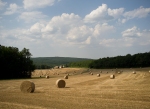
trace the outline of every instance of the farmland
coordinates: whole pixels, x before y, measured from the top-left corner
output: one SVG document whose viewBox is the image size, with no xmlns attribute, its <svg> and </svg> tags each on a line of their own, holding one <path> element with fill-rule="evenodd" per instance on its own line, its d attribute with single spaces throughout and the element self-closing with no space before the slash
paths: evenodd
<svg viewBox="0 0 150 109">
<path fill-rule="evenodd" d="M 143 109 L 150 109 L 150 71 L 149 73 L 150 68 L 133 68 L 111 69 L 96 69 L 74 68 L 64 68 L 60 69 L 55 69 L 35 70 L 32 74 L 32 79 L 24 79 L 0 80 L 0 109 L 107 109 L 138 109 L 136 108 Z M 24 80 L 29 80 L 33 81 L 35 85 L 35 89 L 34 93 L 22 93 L 20 90 L 20 85 Z M 66 88 L 56 88 L 55 82 L 59 79 L 63 79 L 66 81 Z M 115 74 L 115 79 L 109 79 L 111 74 Z M 69 74 L 68 79 L 64 79 L 64 76 Z M 44 78 L 48 74 L 50 78 L 48 79 Z M 100 73 L 100 77 L 96 77 L 98 73 Z M 94 74 L 92 75 L 90 74 L 90 70 Z M 131 73 L 136 70 L 136 74 Z M 117 73 L 120 71 L 124 71 L 119 74 Z"/>
</svg>

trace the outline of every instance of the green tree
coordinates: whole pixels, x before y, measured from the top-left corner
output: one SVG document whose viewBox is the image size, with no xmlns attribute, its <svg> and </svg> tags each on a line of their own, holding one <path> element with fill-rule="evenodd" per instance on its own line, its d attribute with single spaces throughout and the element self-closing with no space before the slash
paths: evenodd
<svg viewBox="0 0 150 109">
<path fill-rule="evenodd" d="M 4 79 L 21 78 L 27 78 L 31 77 L 31 72 L 34 71 L 35 67 L 32 60 L 30 60 L 31 52 L 30 54 L 29 49 L 24 48 L 21 52 L 17 49 L 19 48 L 14 47 L 10 47 L 0 46 L 0 59 L 1 67 L 1 71 L 4 71 L 0 73 L 0 79 Z"/>
</svg>

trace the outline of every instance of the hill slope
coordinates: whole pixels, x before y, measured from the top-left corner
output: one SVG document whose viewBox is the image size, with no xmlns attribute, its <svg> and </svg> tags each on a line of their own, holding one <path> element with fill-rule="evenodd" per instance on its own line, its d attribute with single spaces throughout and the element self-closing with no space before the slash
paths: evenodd
<svg viewBox="0 0 150 109">
<path fill-rule="evenodd" d="M 36 58 L 32 58 L 30 59 L 34 61 L 32 62 L 36 65 L 44 65 L 53 66 L 51 67 L 58 65 L 64 65 L 68 64 L 72 62 L 75 62 L 87 60 L 94 60 L 92 59 L 83 58 L 79 58 L 65 57 L 38 57 Z"/>
</svg>

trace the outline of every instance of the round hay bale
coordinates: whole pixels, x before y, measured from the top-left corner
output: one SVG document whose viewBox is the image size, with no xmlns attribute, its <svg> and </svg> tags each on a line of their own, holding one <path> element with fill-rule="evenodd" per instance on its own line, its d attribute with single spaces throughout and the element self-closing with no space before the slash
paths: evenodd
<svg viewBox="0 0 150 109">
<path fill-rule="evenodd" d="M 63 79 L 68 79 L 68 75 L 67 75 L 63 77 L 65 78 Z"/>
<path fill-rule="evenodd" d="M 134 72 L 133 70 L 133 74 L 136 74 L 135 70 Z"/>
<path fill-rule="evenodd" d="M 150 70 L 149 71 L 150 73 Z"/>
<path fill-rule="evenodd" d="M 66 84 L 66 82 L 64 80 L 60 79 L 59 78 L 56 82 L 56 86 L 59 88 L 64 88 Z"/>
<path fill-rule="evenodd" d="M 93 75 L 93 73 L 90 74 Z"/>
<path fill-rule="evenodd" d="M 20 86 L 20 88 L 21 92 L 28 93 L 33 93 L 35 89 L 35 84 L 33 82 L 29 81 L 23 81 Z"/>
<path fill-rule="evenodd" d="M 120 72 L 119 70 L 118 74 L 122 73 Z"/>
<path fill-rule="evenodd" d="M 46 76 L 47 80 L 49 77 L 47 74 Z"/>
<path fill-rule="evenodd" d="M 100 77 L 100 74 L 97 74 L 97 77 Z"/>
<path fill-rule="evenodd" d="M 110 79 L 114 79 L 115 77 L 115 75 L 110 75 Z"/>
</svg>

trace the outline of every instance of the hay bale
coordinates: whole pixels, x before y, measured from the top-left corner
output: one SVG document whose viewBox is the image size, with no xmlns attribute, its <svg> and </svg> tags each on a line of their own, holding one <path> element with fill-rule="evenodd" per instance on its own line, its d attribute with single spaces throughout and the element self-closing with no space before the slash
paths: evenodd
<svg viewBox="0 0 150 109">
<path fill-rule="evenodd" d="M 65 78 L 63 79 L 68 79 L 68 75 L 67 75 L 63 77 Z"/>
<path fill-rule="evenodd" d="M 31 81 L 23 81 L 20 86 L 20 88 L 21 92 L 28 93 L 33 93 L 35 89 L 35 84 Z"/>
<path fill-rule="evenodd" d="M 93 73 L 90 74 L 93 75 Z"/>
<path fill-rule="evenodd" d="M 122 73 L 120 72 L 119 70 L 118 74 Z"/>
<path fill-rule="evenodd" d="M 135 70 L 134 72 L 133 70 L 133 74 L 136 74 Z"/>
<path fill-rule="evenodd" d="M 150 73 L 150 70 L 149 71 Z"/>
<path fill-rule="evenodd" d="M 49 77 L 47 74 L 46 76 L 47 80 Z"/>
<path fill-rule="evenodd" d="M 66 82 L 64 80 L 60 79 L 59 78 L 56 82 L 56 86 L 59 88 L 64 88 L 66 84 Z"/>
<path fill-rule="evenodd" d="M 115 75 L 110 75 L 110 79 L 114 79 L 115 77 Z"/>
<path fill-rule="evenodd" d="M 100 77 L 100 74 L 97 74 L 97 77 Z"/>
</svg>

